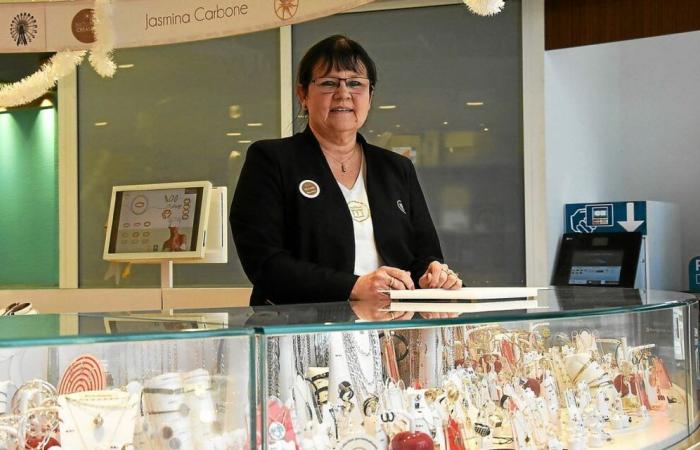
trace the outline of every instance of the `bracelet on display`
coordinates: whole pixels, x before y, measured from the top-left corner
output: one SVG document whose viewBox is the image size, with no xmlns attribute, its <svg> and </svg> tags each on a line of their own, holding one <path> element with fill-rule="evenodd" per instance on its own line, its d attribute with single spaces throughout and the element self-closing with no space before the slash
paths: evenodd
<svg viewBox="0 0 700 450">
<path fill-rule="evenodd" d="M 183 394 L 187 392 L 184 387 L 182 388 L 169 389 L 167 388 L 143 388 L 143 394 L 153 394 L 172 395 L 176 395 Z"/>
<path fill-rule="evenodd" d="M 187 417 L 190 413 L 190 409 L 187 405 L 183 403 L 178 408 L 173 410 L 155 411 L 151 412 L 147 410 L 146 415 L 158 415 L 178 413 L 183 417 Z"/>
</svg>

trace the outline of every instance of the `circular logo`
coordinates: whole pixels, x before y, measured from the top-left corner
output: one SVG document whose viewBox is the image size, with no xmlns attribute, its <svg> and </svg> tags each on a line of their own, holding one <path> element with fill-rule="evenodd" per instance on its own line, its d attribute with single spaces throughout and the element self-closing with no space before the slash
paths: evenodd
<svg viewBox="0 0 700 450">
<path fill-rule="evenodd" d="M 276 15 L 282 20 L 288 20 L 294 17 L 297 12 L 299 3 L 300 0 L 274 0 L 274 7 Z"/>
<path fill-rule="evenodd" d="M 317 183 L 311 180 L 303 180 L 299 185 L 299 190 L 302 195 L 308 198 L 316 198 L 320 193 L 320 189 Z"/>
<path fill-rule="evenodd" d="M 17 46 L 26 46 L 38 35 L 38 24 L 35 18 L 29 13 L 23 12 L 16 15 L 12 20 L 10 26 L 10 35 Z"/>
<path fill-rule="evenodd" d="M 74 36 L 77 40 L 83 43 L 93 43 L 96 39 L 94 32 L 93 17 L 94 19 L 94 10 L 87 8 L 79 11 L 74 17 L 71 24 L 71 29 Z"/>
</svg>

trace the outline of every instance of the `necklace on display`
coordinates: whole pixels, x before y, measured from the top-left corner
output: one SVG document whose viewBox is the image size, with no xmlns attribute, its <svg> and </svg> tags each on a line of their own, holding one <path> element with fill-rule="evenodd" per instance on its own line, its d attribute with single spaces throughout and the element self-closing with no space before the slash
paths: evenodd
<svg viewBox="0 0 700 450">
<path fill-rule="evenodd" d="M 115 438 L 121 427 L 122 422 L 127 412 L 131 407 L 131 398 L 127 393 L 125 399 L 123 395 L 116 395 L 108 394 L 99 396 L 91 395 L 89 399 L 79 398 L 83 395 L 73 397 L 68 395 L 64 397 L 66 401 L 65 406 L 69 413 L 80 441 L 85 449 L 106 450 L 111 448 L 115 448 Z M 75 412 L 76 409 L 81 411 L 89 417 L 92 416 L 93 435 L 94 445 L 90 446 L 87 445 L 89 439 L 79 425 L 78 418 Z M 103 444 L 98 444 L 104 437 L 105 416 L 111 411 L 117 411 L 121 409 L 121 413 L 112 430 L 110 438 Z M 93 413 L 85 411 L 86 408 L 98 411 L 93 417 Z M 120 448 L 125 448 L 125 445 Z"/>
<path fill-rule="evenodd" d="M 374 379 L 368 380 L 358 358 L 359 346 L 352 332 L 346 332 L 342 334 L 344 351 L 348 362 L 348 367 L 353 383 L 358 391 L 362 393 L 362 397 L 361 402 L 371 394 L 379 392 L 379 387 L 382 383 L 382 366 L 378 335 L 377 331 L 373 330 L 368 332 L 369 350 L 372 360 L 372 370 L 371 377 Z"/>
<path fill-rule="evenodd" d="M 322 149 L 324 155 L 339 164 L 343 173 L 348 173 L 348 168 L 346 167 L 346 163 L 349 163 L 354 157 L 357 152 L 358 144 L 352 150 L 350 155 L 343 159 L 338 159 L 333 156 L 327 151 Z"/>
</svg>

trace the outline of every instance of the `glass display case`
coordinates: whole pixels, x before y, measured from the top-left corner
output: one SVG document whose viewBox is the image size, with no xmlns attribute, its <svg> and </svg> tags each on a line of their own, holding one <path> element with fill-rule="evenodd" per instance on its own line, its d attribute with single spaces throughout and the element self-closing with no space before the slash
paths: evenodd
<svg viewBox="0 0 700 450">
<path fill-rule="evenodd" d="M 541 290 L 538 296 L 536 309 L 457 316 L 441 314 L 405 314 L 402 320 L 372 322 L 397 316 L 382 305 L 321 304 L 287 307 L 261 307 L 247 320 L 258 326 L 262 420 L 266 432 L 261 434 L 263 448 L 316 450 L 327 449 L 455 450 L 480 449 L 648 449 L 666 448 L 690 435 L 698 425 L 698 302 L 692 295 L 668 292 L 641 293 L 631 289 L 581 287 Z"/>
<path fill-rule="evenodd" d="M 193 449 L 384 450 L 567 449 L 668 448 L 692 433 L 699 423 L 698 300 L 689 294 L 610 288 L 574 287 L 540 290 L 534 309 L 469 314 L 389 312 L 387 302 L 351 302 L 234 308 L 226 310 L 183 311 L 172 314 L 45 315 L 0 317 L 0 450 L 36 449 L 69 450 L 182 450 Z"/>
<path fill-rule="evenodd" d="M 255 391 L 255 379 L 251 375 L 255 360 L 253 330 L 227 327 L 227 314 L 203 314 L 172 317 L 157 315 L 39 315 L 0 317 L 0 450 L 34 449 L 71 450 L 218 450 L 251 448 L 252 414 L 249 393 Z"/>
</svg>

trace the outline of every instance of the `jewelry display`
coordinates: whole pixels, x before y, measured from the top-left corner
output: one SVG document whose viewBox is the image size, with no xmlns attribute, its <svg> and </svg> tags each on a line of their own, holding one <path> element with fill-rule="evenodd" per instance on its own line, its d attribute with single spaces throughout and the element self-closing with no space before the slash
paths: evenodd
<svg viewBox="0 0 700 450">
<path fill-rule="evenodd" d="M 0 450 L 244 450 L 251 441 L 247 427 L 251 411 L 244 406 L 248 398 L 246 389 L 247 377 L 228 377 L 221 353 L 240 351 L 227 345 L 220 345 L 220 340 L 193 340 L 188 341 L 157 341 L 133 345 L 134 349 L 125 349 L 111 344 L 95 354 L 83 354 L 71 360 L 62 372 L 57 370 L 63 355 L 59 354 L 42 369 L 48 372 L 46 379 L 58 380 L 60 391 L 42 378 L 31 379 L 16 386 L 9 380 L 0 382 Z M 177 368 L 182 367 L 199 367 L 189 372 L 169 372 L 154 375 L 161 368 Z M 221 374 L 213 377 L 202 367 L 212 360 Z M 46 352 L 49 356 L 62 351 L 59 347 Z M 72 359 L 75 354 L 72 348 L 67 353 Z M 113 373 L 107 372 L 108 364 L 112 365 Z M 10 358 L 20 353 L 13 349 Z M 102 355 L 106 360 L 98 359 L 95 355 Z M 146 353 L 143 359 L 138 353 Z"/>
<path fill-rule="evenodd" d="M 136 419 L 139 414 L 139 398 L 118 390 L 110 391 L 94 391 L 73 393 L 59 396 L 57 400 L 59 409 L 61 444 L 64 449 L 93 449 L 98 450 L 121 449 L 132 444 Z"/>
<path fill-rule="evenodd" d="M 603 448 L 618 441 L 623 446 L 625 439 L 618 433 L 643 432 L 644 424 L 661 414 L 670 414 L 682 420 L 684 409 L 672 401 L 684 396 L 672 393 L 681 389 L 673 383 L 663 360 L 653 354 L 654 345 L 629 346 L 625 338 L 601 338 L 597 330 L 585 329 L 553 334 L 549 323 L 531 325 L 525 330 L 510 330 L 500 325 L 459 326 L 434 329 L 343 332 L 340 337 L 342 349 L 331 350 L 331 359 L 343 357 L 346 365 L 330 364 L 328 377 L 336 388 L 331 390 L 334 401 L 324 404 L 320 413 L 312 407 L 317 383 L 308 383 L 303 394 L 295 392 L 295 396 L 307 398 L 304 402 L 294 401 L 292 415 L 297 417 L 301 448 L 313 449 L 314 432 L 327 440 L 329 449 L 343 448 L 352 443 L 358 448 L 374 448 L 372 442 L 384 449 L 403 448 L 396 438 L 400 433 L 415 431 L 429 437 L 429 449 L 478 450 L 507 448 L 518 450 Z M 295 359 L 301 366 L 316 360 L 319 339 L 313 333 L 295 341 Z M 399 364 L 399 359 L 407 359 L 407 364 Z M 335 341 L 331 332 L 329 345 Z"/>
<path fill-rule="evenodd" d="M 379 390 L 383 379 L 382 372 L 382 365 L 381 352 L 377 330 L 366 331 L 368 347 L 365 351 L 362 344 L 356 338 L 354 333 L 342 333 L 343 346 L 347 360 L 347 365 L 356 388 L 360 397 L 360 403 L 364 401 L 369 395 L 374 394 Z M 368 360 L 371 364 L 369 377 L 366 375 L 365 370 L 360 361 L 360 356 L 362 356 L 364 361 Z"/>
<path fill-rule="evenodd" d="M 145 380 L 143 392 L 143 402 L 144 414 L 149 423 L 151 432 L 150 438 L 153 445 L 159 448 L 176 450 L 194 448 L 194 439 L 190 419 L 191 408 L 186 403 L 183 378 L 180 373 L 170 372 Z"/>
</svg>

